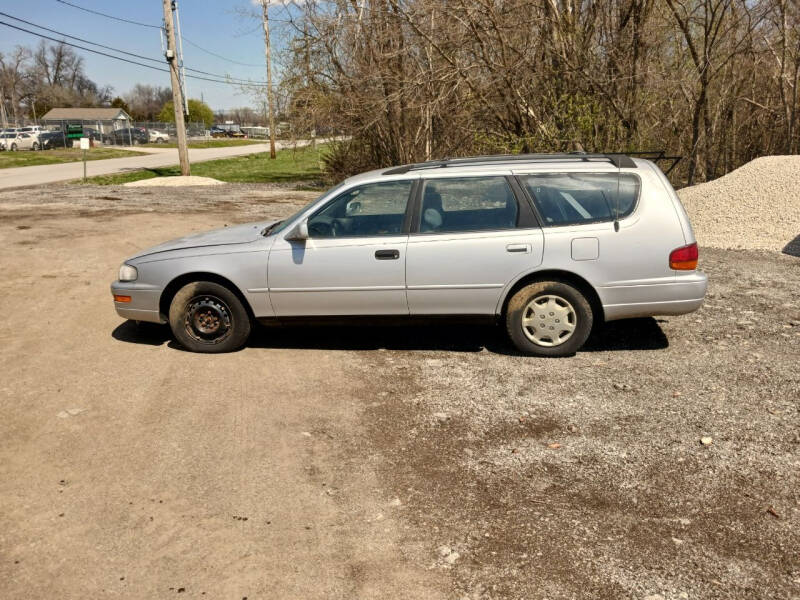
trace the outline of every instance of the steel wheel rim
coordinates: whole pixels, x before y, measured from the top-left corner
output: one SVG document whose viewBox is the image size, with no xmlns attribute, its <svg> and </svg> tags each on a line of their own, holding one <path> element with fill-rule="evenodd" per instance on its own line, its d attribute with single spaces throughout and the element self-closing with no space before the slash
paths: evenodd
<svg viewBox="0 0 800 600">
<path fill-rule="evenodd" d="M 522 331 L 531 342 L 544 347 L 555 347 L 563 344 L 571 338 L 577 326 L 577 315 L 574 308 L 570 302 L 558 295 L 549 294 L 538 296 L 531 300 L 525 307 L 522 313 Z"/>
<path fill-rule="evenodd" d="M 197 342 L 209 344 L 217 344 L 229 337 L 233 329 L 233 317 L 230 309 L 224 301 L 214 295 L 204 294 L 192 298 L 187 305 L 184 320 L 184 326 L 187 334 Z"/>
</svg>

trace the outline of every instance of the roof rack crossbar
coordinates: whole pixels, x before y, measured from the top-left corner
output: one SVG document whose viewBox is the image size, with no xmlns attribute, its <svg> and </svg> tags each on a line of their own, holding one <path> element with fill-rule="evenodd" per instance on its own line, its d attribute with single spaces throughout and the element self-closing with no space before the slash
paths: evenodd
<svg viewBox="0 0 800 600">
<path fill-rule="evenodd" d="M 616 168 L 635 168 L 636 166 L 632 159 L 627 155 L 622 153 L 564 153 L 560 154 L 525 154 L 480 156 L 429 161 L 405 165 L 393 168 L 383 172 L 384 175 L 404 174 L 416 170 L 483 164 L 501 162 L 534 162 L 576 160 L 588 162 L 594 160 L 606 160 L 612 163 Z M 655 152 L 651 154 L 659 154 Z"/>
</svg>

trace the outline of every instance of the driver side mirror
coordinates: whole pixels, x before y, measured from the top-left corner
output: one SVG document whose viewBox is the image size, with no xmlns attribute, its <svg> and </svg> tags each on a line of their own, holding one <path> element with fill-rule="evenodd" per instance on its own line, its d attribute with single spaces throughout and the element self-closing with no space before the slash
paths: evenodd
<svg viewBox="0 0 800 600">
<path fill-rule="evenodd" d="M 305 219 L 299 223 L 286 235 L 285 239 L 292 241 L 304 241 L 309 238 L 308 225 L 307 219 Z"/>
</svg>

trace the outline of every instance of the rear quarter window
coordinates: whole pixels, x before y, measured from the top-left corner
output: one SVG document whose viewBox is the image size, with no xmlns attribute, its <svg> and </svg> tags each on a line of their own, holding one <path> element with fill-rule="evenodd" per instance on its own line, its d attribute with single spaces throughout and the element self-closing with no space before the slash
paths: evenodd
<svg viewBox="0 0 800 600">
<path fill-rule="evenodd" d="M 536 206 L 546 226 L 554 226 L 580 224 L 609 221 L 630 215 L 636 207 L 641 185 L 638 176 L 627 173 L 618 174 L 562 173 L 560 174 L 534 174 L 520 176 L 521 180 Z"/>
</svg>

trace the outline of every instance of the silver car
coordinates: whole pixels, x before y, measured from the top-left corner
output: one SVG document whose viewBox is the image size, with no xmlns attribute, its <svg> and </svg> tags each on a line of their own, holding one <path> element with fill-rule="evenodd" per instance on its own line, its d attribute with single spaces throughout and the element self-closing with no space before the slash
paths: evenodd
<svg viewBox="0 0 800 600">
<path fill-rule="evenodd" d="M 169 324 L 175 337 L 185 348 L 200 352 L 227 352 L 244 345 L 255 321 L 280 322 L 368 317 L 403 322 L 438 317 L 473 317 L 501 322 L 518 350 L 530 355 L 565 356 L 580 350 L 595 324 L 623 318 L 690 313 L 702 304 L 708 283 L 705 275 L 697 270 L 698 249 L 688 217 L 667 178 L 652 162 L 620 155 L 570 154 L 477 157 L 428 162 L 372 171 L 348 179 L 284 221 L 247 224 L 181 238 L 143 251 L 125 261 L 112 288 L 116 310 L 123 318 Z"/>
<path fill-rule="evenodd" d="M 33 133 L 17 131 L 17 132 L 6 133 L 0 134 L 0 150 L 15 151 L 25 149 L 34 151 L 39 149 L 38 137 L 38 133 Z"/>
</svg>

